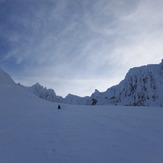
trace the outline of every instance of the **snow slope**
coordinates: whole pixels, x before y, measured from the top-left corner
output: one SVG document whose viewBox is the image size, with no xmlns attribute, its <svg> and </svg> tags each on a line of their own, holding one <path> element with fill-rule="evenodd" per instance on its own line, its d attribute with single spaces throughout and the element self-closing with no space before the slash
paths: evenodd
<svg viewBox="0 0 163 163">
<path fill-rule="evenodd" d="M 0 85 L 5 85 L 3 84 L 8 85 L 15 85 L 15 83 L 12 78 L 11 78 L 9 74 L 7 74 L 1 67 L 0 69 Z"/>
<path fill-rule="evenodd" d="M 3 163 L 100 163 L 163 163 L 163 109 L 160 107 L 148 107 L 114 106 L 82 106 L 61 104 L 61 110 L 56 109 L 58 104 L 46 101 L 39 98 L 29 91 L 11 82 L 13 80 L 7 80 L 9 84 L 0 84 L 0 162 Z M 1 77 L 0 80 L 4 80 Z"/>
</svg>

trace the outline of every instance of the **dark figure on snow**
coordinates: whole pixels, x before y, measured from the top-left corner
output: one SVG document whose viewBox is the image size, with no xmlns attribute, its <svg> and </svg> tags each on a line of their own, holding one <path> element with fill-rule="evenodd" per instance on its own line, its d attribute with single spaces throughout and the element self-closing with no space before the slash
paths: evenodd
<svg viewBox="0 0 163 163">
<path fill-rule="evenodd" d="M 58 105 L 58 109 L 61 109 L 60 105 Z"/>
</svg>

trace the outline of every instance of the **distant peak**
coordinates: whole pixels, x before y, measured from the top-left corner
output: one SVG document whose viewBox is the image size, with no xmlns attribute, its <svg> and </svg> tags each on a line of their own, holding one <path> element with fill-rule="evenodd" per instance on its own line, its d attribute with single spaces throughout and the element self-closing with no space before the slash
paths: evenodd
<svg viewBox="0 0 163 163">
<path fill-rule="evenodd" d="M 38 82 L 35 84 L 33 85 L 36 85 L 40 86 L 42 85 Z"/>
<path fill-rule="evenodd" d="M 162 58 L 160 65 L 160 66 L 163 71 L 163 60 Z"/>
<path fill-rule="evenodd" d="M 95 88 L 95 93 L 99 93 L 100 92 L 96 89 Z"/>
<path fill-rule="evenodd" d="M 163 65 L 163 59 L 162 59 L 160 64 Z"/>
</svg>

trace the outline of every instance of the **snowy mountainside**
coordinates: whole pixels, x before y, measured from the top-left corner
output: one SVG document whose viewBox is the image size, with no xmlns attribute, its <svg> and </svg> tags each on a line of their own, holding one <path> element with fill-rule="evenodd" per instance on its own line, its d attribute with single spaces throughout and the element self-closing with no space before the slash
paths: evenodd
<svg viewBox="0 0 163 163">
<path fill-rule="evenodd" d="M 107 89 L 105 92 L 99 92 L 97 89 L 90 97 L 88 96 L 84 97 L 80 97 L 75 95 L 69 94 L 64 98 L 60 96 L 57 96 L 54 90 L 52 89 L 46 89 L 48 88 L 42 86 L 38 83 L 37 83 L 31 87 L 26 87 L 19 84 L 22 87 L 33 93 L 39 97 L 46 100 L 53 102 L 58 102 L 67 104 L 82 105 L 120 105 L 143 106 L 163 106 L 163 61 L 159 64 L 149 65 L 145 66 L 137 67 L 130 69 L 128 73 L 126 74 L 125 79 L 120 82 L 119 84 Z M 10 83 L 15 85 L 15 83 L 8 74 L 1 69 L 0 70 L 0 84 L 2 84 L 6 83 L 10 84 Z"/>
<path fill-rule="evenodd" d="M 83 105 L 91 104 L 90 103 L 90 97 L 89 96 L 83 97 L 75 96 L 77 95 L 68 94 L 63 100 L 62 102 L 68 104 Z"/>
<path fill-rule="evenodd" d="M 31 92 L 35 94 L 37 96 L 43 99 L 53 102 L 62 102 L 63 100 L 64 99 L 60 96 L 57 96 L 54 90 L 52 89 L 47 89 L 47 88 L 42 86 L 38 83 L 37 83 L 34 85 L 30 87 L 27 87 L 20 84 L 21 83 L 16 84 L 12 78 L 11 78 L 9 74 L 5 72 L 1 67 L 0 70 L 0 83 L 1 87 L 3 84 L 5 88 L 7 85 L 12 88 L 11 86 L 13 85 L 16 88 L 22 90 L 20 89 L 25 90 L 27 91 L 25 92 Z"/>
<path fill-rule="evenodd" d="M 60 96 L 57 96 L 54 90 L 52 89 L 48 89 L 45 87 L 44 87 L 38 83 L 37 83 L 31 87 L 29 87 L 29 90 L 39 97 L 46 100 L 53 102 L 62 102 L 63 100 L 64 99 Z"/>
<path fill-rule="evenodd" d="M 69 94 L 63 101 L 63 103 L 74 104 L 89 105 L 121 105 L 142 106 L 163 106 L 163 61 L 159 64 L 152 64 L 145 66 L 137 67 L 130 69 L 128 73 L 126 74 L 125 79 L 120 82 L 119 84 L 107 89 L 105 92 L 100 92 L 96 89 L 94 93 L 89 97 L 82 97 L 76 96 Z"/>
<path fill-rule="evenodd" d="M 122 106 L 88 106 L 61 104 L 61 109 L 57 109 L 58 104 L 43 100 L 30 91 L 25 87 L 14 83 L 10 76 L 6 74 L 3 70 L 0 70 L 0 163 L 52 163 L 84 163 L 109 163 L 107 162 L 116 163 L 162 163 L 163 159 L 162 155 L 163 151 L 163 109 L 158 107 L 140 107 Z M 102 94 L 96 89 L 96 93 Z M 76 96 L 74 99 L 79 100 Z M 73 97 L 73 95 L 69 95 L 69 97 Z"/>
<path fill-rule="evenodd" d="M 124 105 L 145 106 L 163 106 L 163 59 L 160 64 L 143 66 L 130 69 L 128 73 L 126 75 L 125 79 L 122 81 L 117 85 L 110 88 L 105 92 L 100 92 L 96 91 L 92 94 L 91 98 L 93 98 L 97 100 L 97 104 L 107 104 Z"/>
<path fill-rule="evenodd" d="M 61 104 L 61 109 L 57 109 L 57 103 L 46 101 L 39 98 L 27 89 L 18 85 L 11 84 L 0 84 L 0 162 L 3 163 L 54 163 L 109 163 L 158 163 L 162 163 L 163 159 L 162 155 L 163 151 L 163 109 L 158 107 L 140 107 L 122 106 L 90 106 Z"/>
<path fill-rule="evenodd" d="M 38 83 L 36 83 L 36 84 L 30 87 L 24 87 L 27 89 L 31 92 L 33 93 L 40 98 L 48 101 L 55 102 L 63 103 L 67 104 L 80 105 L 84 105 L 92 103 L 89 101 L 91 100 L 89 96 L 84 97 L 80 97 L 72 94 L 69 94 L 64 98 L 60 96 L 57 96 L 54 90 L 52 89 L 47 89 L 47 88 L 43 86 Z"/>
<path fill-rule="evenodd" d="M 1 86 L 3 84 L 7 85 L 5 84 L 10 85 L 15 85 L 16 84 L 12 78 L 11 78 L 9 74 L 7 74 L 1 67 L 0 69 L 0 82 Z"/>
</svg>

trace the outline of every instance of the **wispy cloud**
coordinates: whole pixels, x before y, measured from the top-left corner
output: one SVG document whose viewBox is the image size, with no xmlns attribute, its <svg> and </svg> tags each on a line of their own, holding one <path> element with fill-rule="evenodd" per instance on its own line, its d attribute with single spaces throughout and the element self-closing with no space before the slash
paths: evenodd
<svg viewBox="0 0 163 163">
<path fill-rule="evenodd" d="M 163 40 L 162 36 L 163 32 L 163 26 L 162 22 L 163 18 L 163 2 L 160 0 L 117 0 L 113 1 L 103 0 L 82 0 L 84 1 L 77 0 L 69 1 L 65 0 L 55 1 L 50 0 L 44 1 L 30 1 L 24 0 L 13 3 L 9 1 L 3 1 L 0 12 L 3 18 L 0 22 L 0 32 L 2 39 L 0 41 L 4 42 L 2 47 L 4 56 L 0 63 L 7 66 L 16 80 L 28 85 L 35 82 L 39 82 L 47 86 L 55 89 L 58 94 L 64 95 L 69 92 L 81 95 L 88 95 L 93 89 L 97 88 L 102 91 L 113 85 L 118 83 L 125 75 L 129 68 L 149 63 L 159 63 L 162 58 L 163 49 L 161 44 Z M 12 72 L 13 66 L 18 68 Z"/>
</svg>

